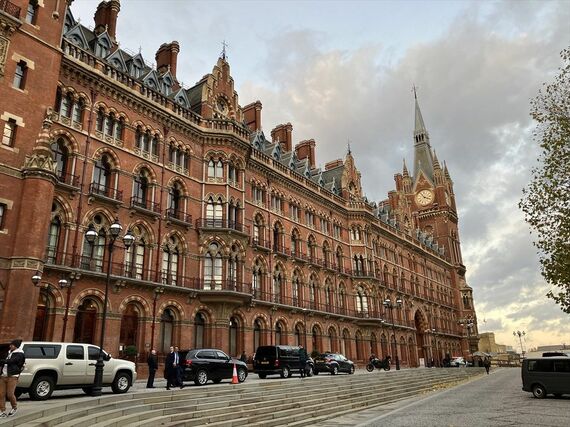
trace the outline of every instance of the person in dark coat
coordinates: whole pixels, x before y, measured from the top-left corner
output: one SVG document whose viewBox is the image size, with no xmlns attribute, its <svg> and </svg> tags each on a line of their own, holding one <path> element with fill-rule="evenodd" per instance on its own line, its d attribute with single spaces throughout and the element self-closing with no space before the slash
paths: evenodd
<svg viewBox="0 0 570 427">
<path fill-rule="evenodd" d="M 245 351 L 243 351 L 241 355 L 239 360 L 245 363 L 247 363 L 247 356 Z"/>
<path fill-rule="evenodd" d="M 179 347 L 175 346 L 174 351 L 175 351 L 176 371 L 176 386 L 179 386 L 181 390 L 182 389 L 184 388 L 183 380 L 184 366 L 184 362 L 181 358 L 179 351 Z"/>
<path fill-rule="evenodd" d="M 308 356 L 307 352 L 301 344 L 300 347 L 299 351 L 300 371 L 300 375 L 303 379 L 306 375 L 306 365 L 308 360 Z"/>
<path fill-rule="evenodd" d="M 485 358 L 484 363 L 484 367 L 486 371 L 487 375 L 489 375 L 490 367 L 491 365 L 490 360 L 489 358 Z"/>
<path fill-rule="evenodd" d="M 166 358 L 165 363 L 165 377 L 167 381 L 166 389 L 170 391 L 170 387 L 176 385 L 176 377 L 177 363 L 175 370 L 176 355 L 174 351 L 174 347 L 170 346 L 170 351 Z"/>
<path fill-rule="evenodd" d="M 17 410 L 17 400 L 15 395 L 15 391 L 19 376 L 23 369 L 25 364 L 25 356 L 23 351 L 20 347 L 22 342 L 21 340 L 13 340 L 9 346 L 9 351 L 6 359 L 0 360 L 0 419 L 14 415 Z M 11 411 L 6 414 L 6 398 L 10 401 L 11 407 Z"/>
<path fill-rule="evenodd" d="M 155 349 L 152 349 L 150 354 L 149 355 L 147 360 L 148 368 L 149 376 L 148 374 L 147 384 L 146 388 L 154 388 L 154 384 L 155 374 L 158 369 L 158 359 L 157 354 Z"/>
</svg>

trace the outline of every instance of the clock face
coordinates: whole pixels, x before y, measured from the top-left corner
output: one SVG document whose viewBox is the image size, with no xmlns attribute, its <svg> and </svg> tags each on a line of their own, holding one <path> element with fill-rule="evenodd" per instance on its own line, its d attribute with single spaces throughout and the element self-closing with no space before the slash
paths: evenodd
<svg viewBox="0 0 570 427">
<path fill-rule="evenodd" d="M 224 114 L 226 113 L 227 108 L 226 104 L 224 100 L 220 98 L 217 102 L 217 107 L 218 111 L 219 111 Z"/>
<path fill-rule="evenodd" d="M 432 191 L 425 189 L 417 193 L 415 199 L 416 203 L 421 206 L 426 206 L 433 202 L 434 198 L 434 195 Z"/>
</svg>

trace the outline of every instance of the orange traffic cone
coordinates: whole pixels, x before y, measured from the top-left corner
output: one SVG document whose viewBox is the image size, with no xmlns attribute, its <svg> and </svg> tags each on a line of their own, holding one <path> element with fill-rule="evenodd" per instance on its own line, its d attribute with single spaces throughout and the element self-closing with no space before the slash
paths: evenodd
<svg viewBox="0 0 570 427">
<path fill-rule="evenodd" d="M 234 362 L 233 367 L 233 374 L 231 384 L 238 384 L 239 382 L 237 374 L 236 365 Z"/>
</svg>

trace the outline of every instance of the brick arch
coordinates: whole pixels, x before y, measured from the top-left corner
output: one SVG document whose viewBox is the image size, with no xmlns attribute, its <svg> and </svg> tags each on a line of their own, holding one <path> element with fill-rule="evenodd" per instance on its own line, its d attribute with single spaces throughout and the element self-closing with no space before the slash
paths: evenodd
<svg viewBox="0 0 570 427">
<path fill-rule="evenodd" d="M 97 312 L 102 311 L 103 308 L 104 294 L 101 290 L 94 288 L 89 288 L 82 291 L 75 297 L 73 301 L 70 305 L 70 308 L 77 310 L 80 305 L 84 299 L 89 298 L 93 299 L 97 306 Z M 107 305 L 107 312 L 110 313 L 112 312 L 112 308 L 110 298 Z"/>
<path fill-rule="evenodd" d="M 98 101 L 93 105 L 93 109 L 96 111 L 103 109 L 104 113 L 107 114 L 109 113 L 109 106 L 103 101 Z"/>
<path fill-rule="evenodd" d="M 135 165 L 132 172 L 134 176 L 138 175 L 141 171 L 142 169 L 146 169 L 149 173 L 149 176 L 153 185 L 157 183 L 157 176 L 154 170 L 151 165 L 146 162 L 142 161 Z"/>
<path fill-rule="evenodd" d="M 75 213 L 74 209 L 70 205 L 66 198 L 59 194 L 54 194 L 53 201 L 60 205 L 62 213 L 64 216 L 63 221 L 64 225 L 66 223 L 70 224 L 70 223 L 74 224 L 76 220 Z"/>
<path fill-rule="evenodd" d="M 134 229 L 134 227 L 139 227 L 143 229 L 144 229 L 146 236 L 148 236 L 149 240 L 147 243 L 148 245 L 152 245 L 156 244 L 156 241 L 153 229 L 148 223 L 145 219 L 138 219 L 133 222 L 129 224 L 124 228 L 127 229 Z"/>
<path fill-rule="evenodd" d="M 100 207 L 95 207 L 89 211 L 85 213 L 83 218 L 81 221 L 81 225 L 86 229 L 93 220 L 95 215 L 100 214 L 104 216 L 107 221 L 109 225 L 113 223 L 115 216 L 115 214 L 107 208 L 99 206 Z"/>
<path fill-rule="evenodd" d="M 223 163 L 226 163 L 228 159 L 228 155 L 226 152 L 218 150 L 208 150 L 204 155 L 204 160 L 208 162 L 210 158 L 214 158 L 222 160 Z"/>
<path fill-rule="evenodd" d="M 175 183 L 179 184 L 182 191 L 182 195 L 185 197 L 189 196 L 188 188 L 184 181 L 180 177 L 176 176 L 172 176 L 167 183 L 167 188 L 172 188 Z"/>
<path fill-rule="evenodd" d="M 268 270 L 268 263 L 264 256 L 262 255 L 257 255 L 252 261 L 251 263 L 252 269 L 254 265 L 255 266 L 256 261 L 259 260 L 263 270 L 264 270 L 264 274 L 266 274 Z"/>
<path fill-rule="evenodd" d="M 95 161 L 100 159 L 104 154 L 108 154 L 111 157 L 114 168 L 119 170 L 121 169 L 120 160 L 116 153 L 111 149 L 107 147 L 100 147 L 93 155 L 91 159 Z"/>
<path fill-rule="evenodd" d="M 188 249 L 188 246 L 186 240 L 181 232 L 177 230 L 172 230 L 172 231 L 164 235 L 161 242 L 161 246 L 166 246 L 171 236 L 175 236 L 180 243 L 182 247 L 182 252 L 186 253 Z"/>
<path fill-rule="evenodd" d="M 51 302 L 55 302 L 54 306 L 59 305 L 63 305 L 63 301 L 64 301 L 62 294 L 57 284 L 53 284 L 50 282 L 42 282 L 43 286 L 43 283 L 47 283 L 47 287 L 42 289 L 46 291 L 48 295 L 48 298 L 50 298 Z"/>
<path fill-rule="evenodd" d="M 207 306 L 208 305 L 201 304 L 193 309 L 191 315 L 190 320 L 193 321 L 198 313 L 201 313 L 205 315 L 207 323 L 211 323 L 215 320 L 221 320 L 216 318 L 212 309 Z"/>
<path fill-rule="evenodd" d="M 218 194 L 212 193 L 210 192 L 205 195 L 203 201 L 206 202 L 208 201 L 211 196 L 213 200 L 216 201 L 219 199 L 223 200 L 222 201 L 222 203 L 226 203 L 227 201 L 226 197 L 223 194 L 219 193 Z"/>
<path fill-rule="evenodd" d="M 162 302 L 160 306 L 157 311 L 157 318 L 161 317 L 165 309 L 172 308 L 175 310 L 171 310 L 175 313 L 175 320 L 178 321 L 185 319 L 185 312 L 181 304 L 174 300 L 169 298 L 169 300 Z"/>
<path fill-rule="evenodd" d="M 243 310 L 240 308 L 235 308 L 230 315 L 230 319 L 231 317 L 235 317 L 239 319 L 242 327 L 248 326 L 247 323 L 247 317 Z"/>
<path fill-rule="evenodd" d="M 72 153 L 79 153 L 79 146 L 76 139 L 70 132 L 65 129 L 56 129 L 50 132 L 49 137 L 50 141 L 55 141 L 59 138 L 62 137 L 69 147 L 70 145 Z"/>
<path fill-rule="evenodd" d="M 144 316 L 150 315 L 151 311 L 151 310 L 147 301 L 145 298 L 139 295 L 131 295 L 126 298 L 120 303 L 119 308 L 119 313 L 123 313 L 129 303 L 134 302 L 141 306 L 143 308 L 144 312 Z"/>
<path fill-rule="evenodd" d="M 268 317 L 265 313 L 259 312 L 252 317 L 252 327 L 253 329 L 256 320 L 261 320 L 263 325 L 262 326 L 266 329 L 270 322 Z"/>
<path fill-rule="evenodd" d="M 232 253 L 231 252 L 231 246 L 235 245 L 238 249 L 238 251 L 241 260 L 244 260 L 246 256 L 246 250 L 243 245 L 238 239 L 231 241 L 227 246 L 228 254 Z"/>
<path fill-rule="evenodd" d="M 223 255 L 227 255 L 230 251 L 230 247 L 227 242 L 218 236 L 209 236 L 199 245 L 199 253 L 204 254 L 207 252 L 208 248 L 211 243 L 216 243 L 220 246 L 219 250 Z"/>
</svg>

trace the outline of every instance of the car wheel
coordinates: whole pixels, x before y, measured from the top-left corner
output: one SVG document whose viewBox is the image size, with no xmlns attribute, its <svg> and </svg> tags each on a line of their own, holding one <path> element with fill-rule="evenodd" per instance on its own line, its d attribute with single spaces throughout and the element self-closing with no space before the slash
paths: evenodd
<svg viewBox="0 0 570 427">
<path fill-rule="evenodd" d="M 281 373 L 280 374 L 281 378 L 289 378 L 291 374 L 289 368 L 285 366 L 281 369 Z"/>
<path fill-rule="evenodd" d="M 218 384 L 221 383 L 222 379 L 218 378 L 216 379 L 214 379 L 212 380 L 214 384 Z"/>
<path fill-rule="evenodd" d="M 130 389 L 131 383 L 131 378 L 129 374 L 124 372 L 119 372 L 115 377 L 112 384 L 112 389 L 113 393 L 117 394 L 121 394 L 125 393 Z"/>
<path fill-rule="evenodd" d="M 247 373 L 245 369 L 241 368 L 240 367 L 237 371 L 238 381 L 240 383 L 244 382 L 247 377 Z"/>
<path fill-rule="evenodd" d="M 266 378 L 266 374 L 263 374 L 259 373 L 258 375 L 260 379 L 264 379 Z"/>
<path fill-rule="evenodd" d="M 353 366 L 351 366 L 349 370 L 349 374 L 351 374 L 351 375 L 355 373 L 355 367 Z"/>
<path fill-rule="evenodd" d="M 331 375 L 337 375 L 338 373 L 338 368 L 337 366 L 333 366 L 333 367 L 331 371 Z"/>
<path fill-rule="evenodd" d="M 44 376 L 35 378 L 31 385 L 29 393 L 31 400 L 46 400 L 52 395 L 55 386 L 55 382 L 53 378 L 49 376 Z"/>
<path fill-rule="evenodd" d="M 206 371 L 204 370 L 199 370 L 196 375 L 196 377 L 194 381 L 196 385 L 200 385 L 201 386 L 206 384 L 208 380 L 208 375 Z"/>
<path fill-rule="evenodd" d="M 536 385 L 532 387 L 532 392 L 535 398 L 541 399 L 545 397 L 546 397 L 547 394 L 545 388 L 541 385 Z"/>
<path fill-rule="evenodd" d="M 92 394 L 93 390 L 93 388 L 91 387 L 83 387 L 82 389 L 85 394 L 90 395 Z"/>
</svg>

